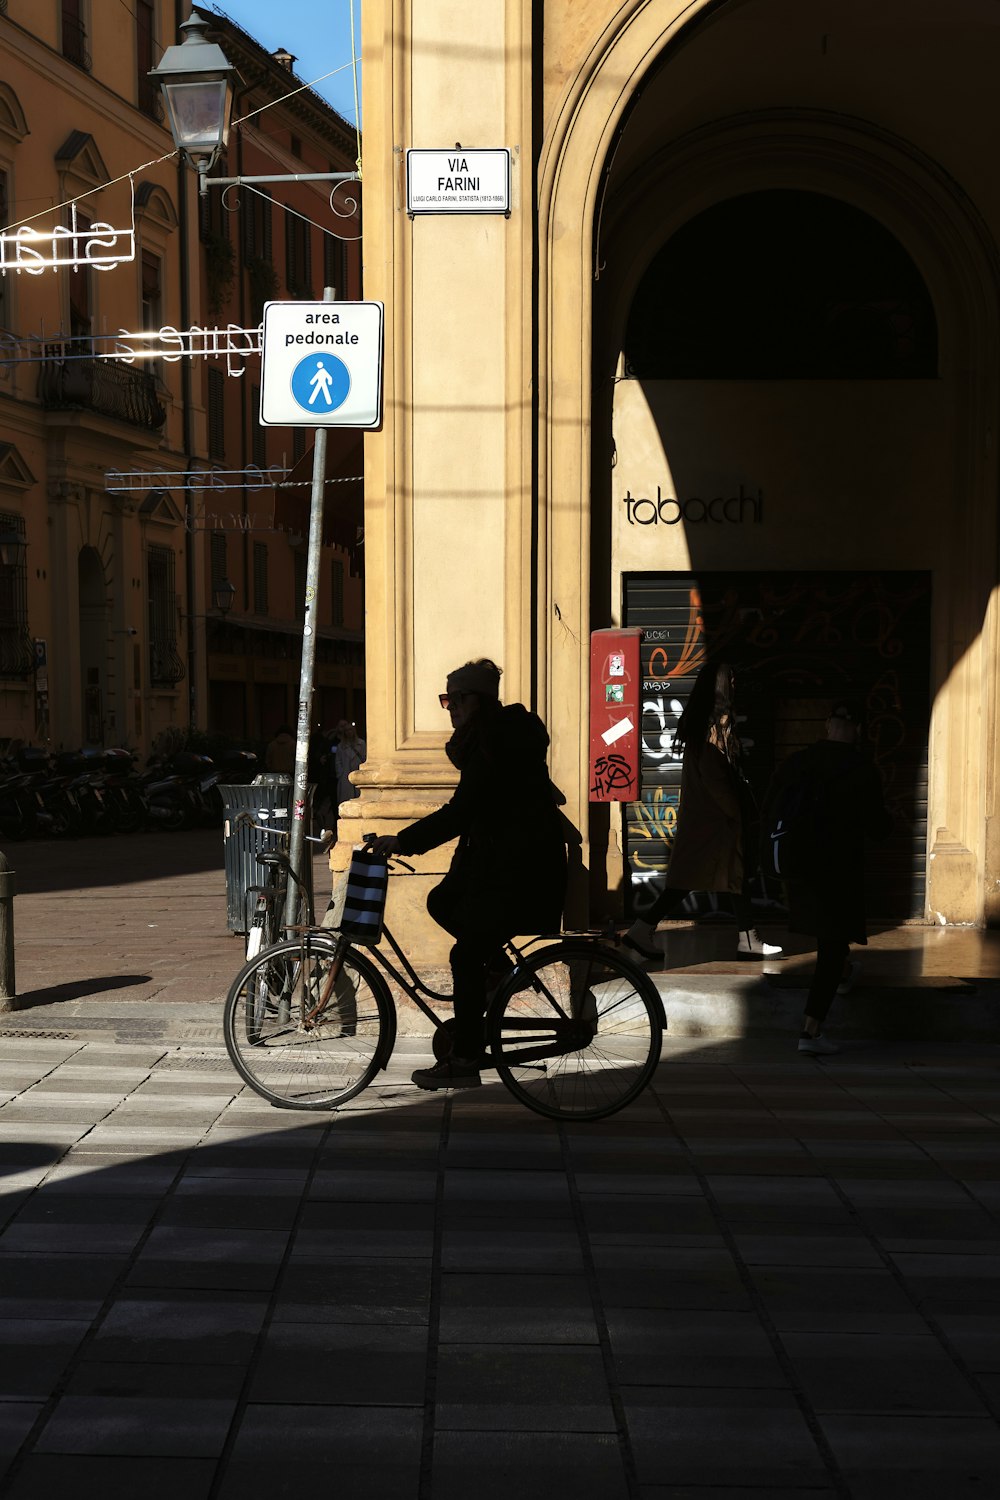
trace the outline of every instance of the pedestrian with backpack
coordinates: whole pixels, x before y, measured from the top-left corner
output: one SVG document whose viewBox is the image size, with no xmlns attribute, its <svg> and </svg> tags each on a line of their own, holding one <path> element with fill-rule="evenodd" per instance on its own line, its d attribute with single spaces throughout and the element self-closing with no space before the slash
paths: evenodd
<svg viewBox="0 0 1000 1500">
<path fill-rule="evenodd" d="M 846 992 L 861 967 L 849 959 L 850 944 L 867 944 L 864 878 L 866 840 L 886 837 L 893 823 L 884 803 L 881 780 L 873 764 L 861 752 L 863 718 L 860 706 L 848 700 L 834 702 L 826 726 L 826 738 L 792 755 L 774 776 L 765 800 L 762 822 L 762 860 L 765 872 L 783 881 L 788 895 L 789 930 L 816 938 L 817 955 L 797 1050 L 813 1057 L 835 1053 L 840 1049 L 823 1034 L 822 1027 L 837 991 Z"/>
</svg>

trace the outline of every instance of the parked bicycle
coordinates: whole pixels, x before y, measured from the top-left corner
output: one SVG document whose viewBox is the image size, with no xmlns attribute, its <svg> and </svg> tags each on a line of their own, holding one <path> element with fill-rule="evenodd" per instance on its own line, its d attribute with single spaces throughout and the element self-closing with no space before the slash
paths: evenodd
<svg viewBox="0 0 1000 1500">
<path fill-rule="evenodd" d="M 382 932 L 390 954 L 374 947 L 362 952 L 342 931 L 309 927 L 259 952 L 243 966 L 229 990 L 224 1011 L 224 1034 L 229 1055 L 245 1083 L 276 1106 L 300 1110 L 333 1110 L 359 1095 L 388 1065 L 397 1036 L 396 1010 L 386 975 L 393 980 L 434 1026 L 433 1045 L 437 1059 L 450 1053 L 453 1020 L 442 1018 L 433 1007 L 451 1001 L 422 980 L 387 927 Z M 595 1120 L 614 1114 L 635 1099 L 651 1080 L 660 1057 L 664 1019 L 662 1001 L 647 974 L 604 942 L 588 935 L 505 944 L 507 970 L 499 979 L 487 1009 L 485 1067 L 490 1067 L 518 1100 L 542 1115 L 561 1120 Z M 283 856 L 275 855 L 289 877 L 296 879 Z"/>
<path fill-rule="evenodd" d="M 251 827 L 283 847 L 277 850 L 257 850 L 254 856 L 258 864 L 264 867 L 264 884 L 247 887 L 247 898 L 253 902 L 253 913 L 248 912 L 246 955 L 248 961 L 264 948 L 273 944 L 283 933 L 288 882 L 290 875 L 298 893 L 292 927 L 311 927 L 314 922 L 313 890 L 311 864 L 307 861 L 304 880 L 293 875 L 285 852 L 289 842 L 288 831 L 257 821 L 251 812 L 245 810 L 236 817 L 236 827 Z M 324 828 L 319 836 L 305 835 L 305 844 L 319 844 L 321 852 L 326 852 L 335 840 L 335 833 Z"/>
</svg>

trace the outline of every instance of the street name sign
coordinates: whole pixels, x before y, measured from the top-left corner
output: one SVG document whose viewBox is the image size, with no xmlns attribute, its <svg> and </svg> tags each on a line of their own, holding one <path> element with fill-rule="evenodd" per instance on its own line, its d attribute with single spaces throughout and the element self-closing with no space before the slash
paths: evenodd
<svg viewBox="0 0 1000 1500">
<path fill-rule="evenodd" d="M 507 148 L 471 149 L 456 147 L 452 150 L 412 148 L 407 151 L 407 212 L 411 215 L 431 213 L 489 213 L 510 214 L 511 154 Z"/>
<path fill-rule="evenodd" d="M 383 305 L 379 302 L 272 301 L 265 304 L 263 322 L 260 423 L 264 425 L 307 427 L 377 428 L 382 421 Z"/>
</svg>

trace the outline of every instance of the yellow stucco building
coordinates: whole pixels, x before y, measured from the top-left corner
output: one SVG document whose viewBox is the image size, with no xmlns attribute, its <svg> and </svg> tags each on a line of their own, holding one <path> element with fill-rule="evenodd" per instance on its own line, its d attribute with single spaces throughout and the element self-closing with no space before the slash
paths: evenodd
<svg viewBox="0 0 1000 1500">
<path fill-rule="evenodd" d="M 199 201 L 194 172 L 178 161 L 151 70 L 192 9 L 186 0 L 8 0 L 0 6 L 0 219 L 5 257 L 0 282 L 0 750 L 27 741 L 49 750 L 127 746 L 146 755 L 157 741 L 198 731 L 263 747 L 281 723 L 294 719 L 298 696 L 312 442 L 304 429 L 266 430 L 259 422 L 261 364 L 256 332 L 267 297 L 321 298 L 324 285 L 354 297 L 360 289 L 359 227 L 352 208 L 330 209 L 328 185 L 290 180 L 295 173 L 354 169 L 357 134 L 292 72 L 292 54 L 270 53 L 231 21 L 213 18 L 220 41 L 238 68 L 236 121 L 222 169 L 287 179 L 224 201 L 218 188 Z M 337 433 L 327 453 L 331 492 L 324 538 L 313 712 L 323 724 L 364 717 L 359 437 Z M 182 358 L 174 353 L 182 331 L 236 329 L 234 358 L 213 334 L 213 357 Z M 38 269 L 54 232 L 65 256 L 74 224 L 79 263 Z M 86 230 L 102 222 L 122 232 L 102 245 L 123 258 L 102 266 Z M 152 361 L 141 338 L 163 328 L 173 336 Z M 17 267 L 17 235 L 42 235 L 24 251 L 27 266 Z M 232 593 L 225 618 L 215 598 L 225 583 Z"/>
<path fill-rule="evenodd" d="M 624 0 L 367 1 L 364 9 L 365 295 L 386 302 L 385 426 L 365 439 L 369 757 L 354 826 L 390 831 L 441 801 L 451 783 L 437 694 L 451 665 L 484 653 L 504 665 L 504 696 L 536 705 L 552 733 L 551 769 L 579 838 L 572 919 L 587 922 L 617 904 L 641 910 L 669 844 L 678 784 L 670 733 L 698 662 L 713 651 L 736 660 L 754 781 L 815 730 L 832 695 L 861 695 L 900 828 L 878 867 L 885 916 L 952 923 L 991 923 L 1000 911 L 1000 847 L 996 820 L 998 184 L 993 159 L 992 82 L 1000 62 L 1000 6 L 967 0 L 943 7 L 904 0 Z M 590 804 L 588 778 L 589 632 L 610 624 L 642 627 L 643 757 L 635 801 L 610 810 Z M 407 215 L 405 152 L 457 144 L 511 150 L 511 215 Z M 395 899 L 416 913 L 443 851 Z"/>
</svg>

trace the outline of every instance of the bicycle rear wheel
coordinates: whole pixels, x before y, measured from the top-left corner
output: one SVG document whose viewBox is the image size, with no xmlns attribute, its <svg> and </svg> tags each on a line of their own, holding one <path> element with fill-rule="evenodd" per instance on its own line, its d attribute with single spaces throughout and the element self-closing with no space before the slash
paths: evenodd
<svg viewBox="0 0 1000 1500">
<path fill-rule="evenodd" d="M 494 1065 L 507 1088 L 526 1106 L 547 1117 L 566 1120 L 595 1120 L 614 1114 L 636 1098 L 648 1084 L 658 1063 L 662 1043 L 663 1009 L 656 990 L 644 973 L 614 951 L 588 940 L 564 940 L 529 955 L 498 992 L 487 1017 L 487 1037 Z"/>
<path fill-rule="evenodd" d="M 263 1097 L 281 1107 L 304 1110 L 326 1109 L 345 1103 L 366 1088 L 390 1056 L 395 1034 L 395 1014 L 388 988 L 372 964 L 355 950 L 348 948 L 335 981 L 331 975 L 339 941 L 332 935 L 310 932 L 265 949 L 243 967 L 230 988 L 224 1007 L 224 1037 L 232 1062 L 247 1084 Z"/>
</svg>

